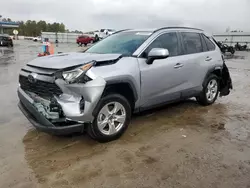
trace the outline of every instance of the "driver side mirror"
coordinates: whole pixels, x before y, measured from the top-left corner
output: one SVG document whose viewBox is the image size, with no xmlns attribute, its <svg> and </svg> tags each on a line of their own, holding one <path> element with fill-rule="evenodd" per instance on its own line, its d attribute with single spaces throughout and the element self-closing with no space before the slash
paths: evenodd
<svg viewBox="0 0 250 188">
<path fill-rule="evenodd" d="M 169 53 L 168 49 L 160 48 L 154 48 L 150 50 L 147 56 L 147 58 L 146 63 L 148 64 L 152 64 L 154 60 L 159 59 L 164 59 L 168 57 L 169 57 Z"/>
</svg>

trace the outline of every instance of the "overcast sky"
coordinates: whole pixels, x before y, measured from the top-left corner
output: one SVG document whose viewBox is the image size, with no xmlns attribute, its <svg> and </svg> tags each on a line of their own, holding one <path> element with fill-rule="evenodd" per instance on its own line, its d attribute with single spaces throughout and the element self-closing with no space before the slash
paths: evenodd
<svg viewBox="0 0 250 188">
<path fill-rule="evenodd" d="M 1 0 L 0 13 L 4 17 L 9 17 L 14 20 L 44 20 L 50 22 L 63 22 L 69 30 L 79 30 L 86 31 L 104 28 L 112 28 L 116 29 L 131 28 L 152 28 L 166 26 L 190 26 L 202 28 L 210 32 L 224 32 L 228 26 L 232 30 L 238 29 L 236 30 L 250 31 L 250 0 Z"/>
</svg>

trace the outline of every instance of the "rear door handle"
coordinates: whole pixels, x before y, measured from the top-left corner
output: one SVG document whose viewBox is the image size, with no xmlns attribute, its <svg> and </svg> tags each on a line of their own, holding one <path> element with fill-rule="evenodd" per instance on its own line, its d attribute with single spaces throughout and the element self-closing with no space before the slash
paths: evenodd
<svg viewBox="0 0 250 188">
<path fill-rule="evenodd" d="M 206 57 L 205 61 L 211 61 L 212 59 L 212 58 L 208 56 L 209 57 Z"/>
<path fill-rule="evenodd" d="M 178 63 L 173 67 L 175 68 L 179 68 L 185 66 L 183 64 L 179 63 Z"/>
</svg>

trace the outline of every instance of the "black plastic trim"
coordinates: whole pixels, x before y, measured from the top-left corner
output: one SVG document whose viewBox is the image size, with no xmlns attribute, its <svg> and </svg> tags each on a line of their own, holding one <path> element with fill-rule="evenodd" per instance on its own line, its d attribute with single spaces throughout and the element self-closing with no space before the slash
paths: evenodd
<svg viewBox="0 0 250 188">
<path fill-rule="evenodd" d="M 205 76 L 203 81 L 202 86 L 205 87 L 206 78 L 214 71 L 216 70 L 220 70 L 220 77 L 221 79 L 222 71 L 223 67 L 221 66 L 217 66 L 210 68 L 207 72 Z"/>
<path fill-rule="evenodd" d="M 135 87 L 133 83 L 129 78 L 125 76 L 126 77 L 118 78 L 120 79 L 108 80 L 106 82 L 106 87 L 113 84 L 124 84 L 124 83 L 129 85 L 132 91 L 133 91 L 133 95 L 135 100 L 135 103 L 138 99 L 138 95 Z"/>
</svg>

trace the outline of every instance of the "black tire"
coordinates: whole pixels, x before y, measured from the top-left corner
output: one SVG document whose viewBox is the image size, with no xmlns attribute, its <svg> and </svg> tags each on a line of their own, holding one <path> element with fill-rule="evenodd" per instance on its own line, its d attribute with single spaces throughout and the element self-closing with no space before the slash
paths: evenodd
<svg viewBox="0 0 250 188">
<path fill-rule="evenodd" d="M 131 108 L 130 104 L 127 99 L 123 96 L 119 94 L 109 94 L 101 98 L 98 104 L 93 113 L 93 114 L 95 118 L 93 122 L 93 123 L 88 125 L 87 131 L 90 137 L 99 142 L 107 142 L 115 140 L 122 136 L 122 135 L 126 130 L 130 122 L 131 118 Z M 97 123 L 98 115 L 102 108 L 109 103 L 113 103 L 111 102 L 118 102 L 124 107 L 126 114 L 125 121 L 123 125 L 119 131 L 111 135 L 109 135 L 103 134 L 99 128 Z"/>
<path fill-rule="evenodd" d="M 214 75 L 215 74 L 210 74 L 206 79 L 204 83 L 204 86 L 202 91 L 199 96 L 196 97 L 197 102 L 202 105 L 205 106 L 213 104 L 216 100 L 218 96 L 219 92 L 220 85 L 219 84 L 219 80 L 218 76 Z M 207 96 L 206 94 L 208 85 L 212 80 L 216 80 L 217 84 L 217 91 L 215 96 L 212 100 L 208 100 Z"/>
<path fill-rule="evenodd" d="M 87 44 L 87 43 L 85 43 L 84 45 L 86 48 Z"/>
</svg>

